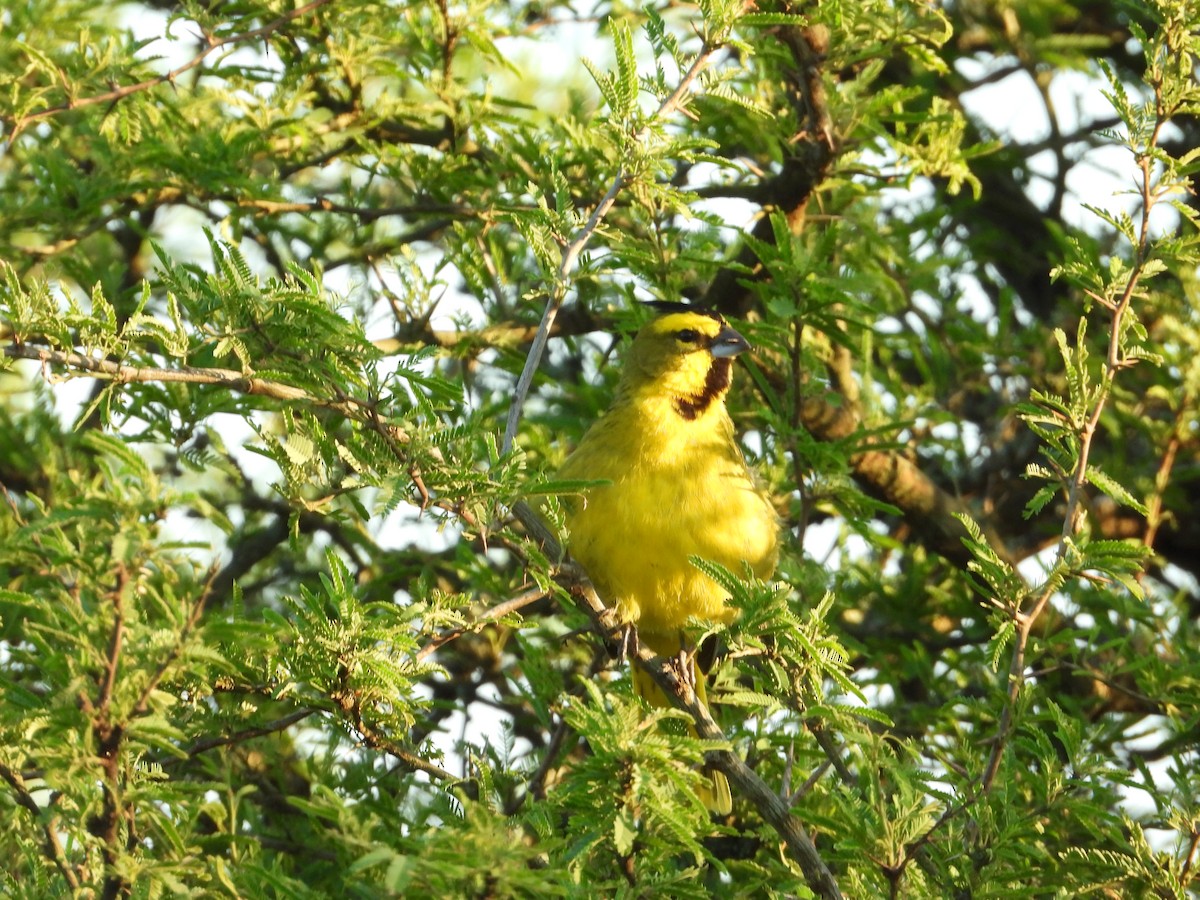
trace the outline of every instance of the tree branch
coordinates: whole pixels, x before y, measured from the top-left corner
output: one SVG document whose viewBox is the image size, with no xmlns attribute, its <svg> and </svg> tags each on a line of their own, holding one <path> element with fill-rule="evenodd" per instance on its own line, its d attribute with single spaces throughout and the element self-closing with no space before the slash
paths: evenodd
<svg viewBox="0 0 1200 900">
<path fill-rule="evenodd" d="M 1065 478 L 1067 497 L 1053 570 L 1061 571 L 1070 564 L 1076 537 L 1086 524 L 1087 512 L 1084 505 L 1084 493 L 1089 480 L 1089 461 L 1094 439 L 1119 372 L 1138 360 L 1125 352 L 1123 319 L 1128 315 L 1135 292 L 1150 258 L 1151 211 L 1163 194 L 1155 183 L 1154 150 L 1158 145 L 1163 129 L 1176 111 L 1165 107 L 1162 80 L 1150 83 L 1154 91 L 1156 118 L 1143 146 L 1132 147 L 1140 172 L 1139 196 L 1141 209 L 1140 223 L 1133 249 L 1133 261 L 1116 300 L 1094 297 L 1110 314 L 1108 345 L 1101 380 L 1094 392 L 1083 390 L 1082 396 L 1071 396 L 1087 409 L 1087 416 L 1080 421 L 1064 419 L 1063 427 L 1073 429 L 1078 436 L 1078 447 L 1070 473 Z M 992 790 L 1014 730 L 1017 704 L 1027 679 L 1026 662 L 1030 635 L 1061 584 L 1061 578 L 1048 576 L 1038 588 L 1014 603 L 1010 614 L 1015 628 L 1004 703 L 984 769 L 964 799 L 946 810 L 928 830 L 908 846 L 907 864 L 949 820 L 968 809 Z"/>
<path fill-rule="evenodd" d="M 414 657 L 417 662 L 424 660 L 441 647 L 470 631 L 474 631 L 482 626 L 519 610 L 548 596 L 548 591 L 538 588 L 524 592 L 506 601 L 489 608 L 476 617 L 468 624 L 449 630 L 426 644 Z"/>
<path fill-rule="evenodd" d="M 786 803 L 740 757 L 728 750 L 709 751 L 706 760 L 724 773 L 742 796 L 746 797 L 782 838 L 792 857 L 800 866 L 811 889 L 824 900 L 833 900 L 842 896 L 835 879 L 802 825 L 791 813 Z M 699 736 L 707 740 L 725 741 L 725 736 L 693 689 L 682 681 L 675 672 L 672 661 L 655 655 L 644 645 L 637 649 L 636 661 L 677 705 L 692 715 Z M 568 589 L 579 605 L 591 618 L 596 631 L 609 643 L 618 643 L 625 627 L 618 619 L 615 610 L 606 606 L 595 591 L 582 568 L 573 562 L 564 562 L 557 570 L 556 579 Z M 562 559 L 563 551 L 557 540 L 528 505 L 518 502 L 513 509 L 514 514 L 542 546 L 543 551 L 549 559 Z"/>
<path fill-rule="evenodd" d="M 78 892 L 81 886 L 75 872 L 67 861 L 65 850 L 59 837 L 59 830 L 53 817 L 45 817 L 42 809 L 33 798 L 32 793 L 19 773 L 0 762 L 0 779 L 7 783 L 13 791 L 17 804 L 29 812 L 40 825 L 43 835 L 43 845 L 48 856 L 53 862 L 67 884 L 72 890 Z"/>
<path fill-rule="evenodd" d="M 305 15 L 330 2 L 330 0 L 311 0 L 311 2 L 288 12 L 257 29 L 224 38 L 216 38 L 208 34 L 204 35 L 206 46 L 192 59 L 160 76 L 84 98 L 72 99 L 63 104 L 34 112 L 15 118 L 0 116 L 0 123 L 6 120 L 13 121 L 10 143 L 31 123 L 56 116 L 61 113 L 99 104 L 117 102 L 131 95 L 168 83 L 173 84 L 179 76 L 196 67 L 215 51 L 223 47 L 246 42 L 269 36 L 290 21 Z"/>
<path fill-rule="evenodd" d="M 593 237 L 622 190 L 632 181 L 633 173 L 629 165 L 623 165 L 586 222 L 562 250 L 560 261 L 542 319 L 517 384 L 507 420 L 501 453 L 506 454 L 512 449 L 525 401 L 549 339 L 557 315 L 566 298 L 570 278 L 579 257 Z M 652 126 L 672 115 L 683 106 L 693 84 L 710 64 L 723 45 L 706 43 L 676 87 L 634 137 L 634 144 L 642 144 L 649 136 Z"/>
<path fill-rule="evenodd" d="M 264 736 L 285 730 L 291 726 L 321 711 L 312 707 L 301 707 L 284 716 L 260 726 L 246 729 L 229 734 L 202 739 L 187 747 L 185 751 L 189 758 L 219 747 L 232 746 L 251 739 Z"/>
<path fill-rule="evenodd" d="M 112 360 L 95 358 L 72 351 L 62 351 L 15 342 L 3 347 L 3 355 L 10 358 L 36 360 L 48 365 L 57 365 L 118 383 L 181 383 L 218 385 L 235 392 L 284 401 L 297 401 L 333 411 L 382 431 L 392 440 L 403 445 L 409 443 L 409 436 L 402 428 L 378 420 L 369 403 L 347 397 L 333 399 L 316 396 L 303 389 L 281 382 L 255 377 L 230 369 L 183 366 L 172 368 L 126 365 Z M 3 327 L 0 332 L 10 331 Z"/>
<path fill-rule="evenodd" d="M 778 29 L 779 41 L 789 49 L 796 67 L 789 74 L 790 97 L 797 116 L 797 133 L 778 174 L 761 187 L 761 196 L 769 198 L 769 205 L 762 211 L 778 210 L 784 215 L 792 233 L 799 233 L 804 226 L 808 202 L 817 186 L 823 182 L 836 155 L 837 140 L 828 108 L 821 67 L 829 46 L 829 31 L 820 25 L 806 28 L 787 26 Z M 763 214 L 752 231 L 753 242 L 744 242 L 735 264 L 722 268 L 710 284 L 701 304 L 735 317 L 744 317 L 754 302 L 753 290 L 747 283 L 766 279 L 769 273 L 753 249 L 756 243 L 771 245 L 776 241 L 771 216 Z M 791 4 L 784 4 L 792 12 Z"/>
</svg>

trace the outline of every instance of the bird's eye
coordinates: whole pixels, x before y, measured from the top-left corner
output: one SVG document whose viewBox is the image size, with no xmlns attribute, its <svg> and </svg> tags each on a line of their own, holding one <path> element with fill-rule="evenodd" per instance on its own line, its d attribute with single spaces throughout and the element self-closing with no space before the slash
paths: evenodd
<svg viewBox="0 0 1200 900">
<path fill-rule="evenodd" d="M 695 343 L 699 338 L 699 334 L 696 330 L 690 329 L 684 329 L 676 332 L 676 336 L 679 341 L 685 343 Z"/>
</svg>

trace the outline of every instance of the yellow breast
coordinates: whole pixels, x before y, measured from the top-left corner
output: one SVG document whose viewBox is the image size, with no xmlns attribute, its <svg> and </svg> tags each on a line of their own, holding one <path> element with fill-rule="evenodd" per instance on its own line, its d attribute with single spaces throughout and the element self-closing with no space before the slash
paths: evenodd
<svg viewBox="0 0 1200 900">
<path fill-rule="evenodd" d="M 708 559 L 740 574 L 746 562 L 759 577 L 769 577 L 777 558 L 777 518 L 764 493 L 756 486 L 733 439 L 733 427 L 721 402 L 694 421 L 683 421 L 664 398 L 655 395 L 626 398 L 594 426 L 560 473 L 567 478 L 608 479 L 612 485 L 593 488 L 572 503 L 568 520 L 572 551 L 606 600 L 617 605 L 626 620 L 637 624 L 643 634 L 676 632 L 690 616 L 713 620 L 727 619 L 726 591 L 689 563 L 692 556 Z"/>
</svg>

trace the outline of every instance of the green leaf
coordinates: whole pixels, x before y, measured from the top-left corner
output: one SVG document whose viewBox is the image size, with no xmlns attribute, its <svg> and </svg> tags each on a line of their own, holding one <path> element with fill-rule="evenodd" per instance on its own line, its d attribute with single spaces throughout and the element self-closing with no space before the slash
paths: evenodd
<svg viewBox="0 0 1200 900">
<path fill-rule="evenodd" d="M 1115 480 L 1098 468 L 1089 466 L 1086 475 L 1087 481 L 1097 487 L 1117 502 L 1132 508 L 1142 515 L 1149 514 L 1146 506 Z"/>
</svg>

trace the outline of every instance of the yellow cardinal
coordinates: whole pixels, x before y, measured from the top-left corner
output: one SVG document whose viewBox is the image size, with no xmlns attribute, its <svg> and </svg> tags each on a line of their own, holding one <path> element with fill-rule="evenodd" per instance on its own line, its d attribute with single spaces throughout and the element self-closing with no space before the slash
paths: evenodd
<svg viewBox="0 0 1200 900">
<path fill-rule="evenodd" d="M 749 343 L 718 314 L 682 303 L 648 303 L 663 314 L 642 328 L 629 349 L 613 405 L 589 430 L 559 472 L 563 478 L 612 482 L 589 489 L 567 506 L 571 553 L 584 567 L 603 599 L 617 606 L 624 621 L 636 626 L 638 639 L 659 655 L 675 656 L 685 649 L 682 627 L 689 617 L 727 622 L 732 616 L 725 590 L 688 561 L 693 555 L 722 565 L 739 574 L 747 562 L 756 575 L 765 579 L 774 571 L 778 550 L 778 521 L 765 493 L 757 486 L 742 457 L 725 403 L 734 356 L 749 349 Z M 728 783 L 720 772 L 711 772 L 711 787 L 702 798 L 712 811 L 726 815 L 732 806 Z M 647 674 L 634 668 L 634 689 L 654 707 L 671 705 Z M 696 679 L 691 654 L 686 655 L 700 700 L 707 700 L 703 678 Z"/>
</svg>

